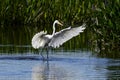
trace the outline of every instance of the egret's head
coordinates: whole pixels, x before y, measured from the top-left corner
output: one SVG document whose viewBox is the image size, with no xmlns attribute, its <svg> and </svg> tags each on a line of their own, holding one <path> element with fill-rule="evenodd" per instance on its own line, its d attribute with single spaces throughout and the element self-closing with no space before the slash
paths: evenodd
<svg viewBox="0 0 120 80">
<path fill-rule="evenodd" d="M 57 20 L 56 21 L 55 19 L 54 24 L 58 24 L 62 26 L 64 25 Z"/>
</svg>

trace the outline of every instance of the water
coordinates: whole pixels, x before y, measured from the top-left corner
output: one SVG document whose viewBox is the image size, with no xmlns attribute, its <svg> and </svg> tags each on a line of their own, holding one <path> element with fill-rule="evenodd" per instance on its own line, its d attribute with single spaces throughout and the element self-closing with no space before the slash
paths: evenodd
<svg viewBox="0 0 120 80">
<path fill-rule="evenodd" d="M 120 80 L 120 59 L 118 59 L 102 58 L 98 57 L 91 52 L 90 51 L 72 50 L 68 50 L 66 51 L 61 49 L 52 51 L 53 50 L 49 51 L 50 55 L 49 56 L 49 61 L 42 61 L 42 59 L 40 55 L 36 54 L 34 54 L 34 51 L 32 51 L 30 46 L 25 46 L 19 47 L 21 46 L 15 46 L 20 48 L 15 52 L 16 51 L 12 51 L 12 54 L 7 52 L 3 53 L 5 51 L 1 50 L 0 61 L 0 80 Z M 27 48 L 22 52 L 18 50 L 22 49 L 25 48 Z M 45 57 L 45 50 L 43 53 Z M 7 47 L 11 45 L 6 46 Z"/>
<path fill-rule="evenodd" d="M 2 27 L 0 30 L 1 34 L 0 35 L 0 80 L 120 80 L 120 60 L 118 57 L 120 56 L 115 56 L 113 55 L 114 53 L 109 54 L 111 55 L 115 58 L 111 58 L 108 56 L 102 58 L 100 54 L 99 56 L 98 53 L 94 53 L 90 51 L 91 45 L 89 49 L 88 45 L 90 45 L 87 37 L 90 36 L 86 34 L 86 33 L 74 38 L 70 41 L 62 45 L 61 48 L 60 48 L 56 50 L 50 50 L 49 53 L 50 53 L 49 57 L 49 61 L 42 61 L 42 59 L 40 55 L 38 55 L 38 51 L 33 49 L 30 44 L 31 44 L 31 39 L 33 35 L 37 32 L 41 31 L 43 29 L 39 29 L 39 27 L 30 27 L 32 26 L 25 27 L 14 26 L 10 27 Z M 46 56 L 45 53 L 46 52 L 43 52 L 44 56 Z"/>
</svg>

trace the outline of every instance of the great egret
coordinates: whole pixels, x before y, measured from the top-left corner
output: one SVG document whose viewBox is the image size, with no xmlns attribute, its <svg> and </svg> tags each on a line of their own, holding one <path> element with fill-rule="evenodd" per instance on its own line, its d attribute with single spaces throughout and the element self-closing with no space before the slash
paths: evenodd
<svg viewBox="0 0 120 80">
<path fill-rule="evenodd" d="M 58 47 L 67 41 L 76 36 L 80 34 L 78 33 L 84 32 L 82 31 L 86 28 L 84 23 L 82 26 L 76 27 L 71 28 L 71 26 L 62 30 L 58 32 L 55 32 L 55 24 L 58 24 L 62 26 L 64 25 L 62 24 L 57 20 L 55 20 L 53 24 L 53 31 L 52 35 L 46 34 L 48 33 L 43 31 L 39 32 L 33 36 L 32 41 L 32 47 L 36 49 L 48 47 L 58 48 Z M 48 57 L 48 52 L 47 54 L 47 59 Z"/>
</svg>

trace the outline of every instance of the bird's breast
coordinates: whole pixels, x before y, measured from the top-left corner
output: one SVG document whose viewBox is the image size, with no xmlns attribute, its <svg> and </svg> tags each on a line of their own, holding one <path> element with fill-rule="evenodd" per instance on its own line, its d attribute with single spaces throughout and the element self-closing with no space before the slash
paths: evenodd
<svg viewBox="0 0 120 80">
<path fill-rule="evenodd" d="M 46 38 L 51 39 L 52 37 L 52 35 L 45 35 Z"/>
</svg>

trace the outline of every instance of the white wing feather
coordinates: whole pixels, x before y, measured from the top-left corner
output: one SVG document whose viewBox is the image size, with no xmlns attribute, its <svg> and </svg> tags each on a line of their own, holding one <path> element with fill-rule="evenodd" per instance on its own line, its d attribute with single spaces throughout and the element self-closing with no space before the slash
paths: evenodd
<svg viewBox="0 0 120 80">
<path fill-rule="evenodd" d="M 46 41 L 45 39 L 44 35 L 45 36 L 47 32 L 42 31 L 38 33 L 33 36 L 32 41 L 32 47 L 36 49 L 41 48 L 39 47 L 44 47 L 46 43 L 47 39 Z"/>
<path fill-rule="evenodd" d="M 65 42 L 78 35 L 80 34 L 78 33 L 84 32 L 82 31 L 86 28 L 84 23 L 82 26 L 77 27 L 73 28 L 69 27 L 64 29 L 60 31 L 55 33 L 55 34 L 52 38 L 48 45 L 49 46 L 54 47 L 54 48 L 58 47 L 64 43 Z"/>
</svg>

